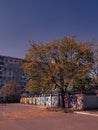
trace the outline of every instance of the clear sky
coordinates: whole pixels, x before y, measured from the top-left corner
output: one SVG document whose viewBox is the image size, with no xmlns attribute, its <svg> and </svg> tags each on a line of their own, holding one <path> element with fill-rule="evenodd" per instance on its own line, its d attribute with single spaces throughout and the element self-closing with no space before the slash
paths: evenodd
<svg viewBox="0 0 98 130">
<path fill-rule="evenodd" d="M 48 42 L 52 40 L 62 38 L 63 36 L 67 36 L 67 37 L 71 36 L 75 33 L 77 35 L 77 39 L 87 41 L 94 40 L 98 42 L 98 0 L 0 0 L 0 55 L 12 56 L 13 57 L 24 58 L 24 55 L 29 47 L 29 40 L 34 40 L 38 42 Z"/>
</svg>

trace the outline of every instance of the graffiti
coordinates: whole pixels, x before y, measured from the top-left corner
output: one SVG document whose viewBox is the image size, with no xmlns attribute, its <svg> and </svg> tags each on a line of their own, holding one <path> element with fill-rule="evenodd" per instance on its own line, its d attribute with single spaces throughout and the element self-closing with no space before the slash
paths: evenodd
<svg viewBox="0 0 98 130">
<path fill-rule="evenodd" d="M 40 97 L 40 104 L 42 105 L 46 105 L 46 97 L 44 96 L 42 97 Z"/>
<path fill-rule="evenodd" d="M 70 95 L 69 98 L 69 105 L 68 103 L 69 108 L 71 108 L 76 109 L 76 105 L 77 99 L 75 95 Z"/>
<path fill-rule="evenodd" d="M 37 105 L 40 105 L 40 97 L 36 97 L 36 101 Z"/>
<path fill-rule="evenodd" d="M 33 104 L 33 98 L 29 98 L 29 104 Z"/>
<path fill-rule="evenodd" d="M 52 96 L 52 106 L 57 106 L 58 101 L 58 97 L 56 96 Z"/>
<path fill-rule="evenodd" d="M 65 104 L 65 108 L 68 108 L 68 98 L 67 94 L 64 98 Z"/>
<path fill-rule="evenodd" d="M 51 102 L 51 95 L 47 97 L 46 98 L 46 106 L 51 106 L 52 105 Z"/>
<path fill-rule="evenodd" d="M 75 94 L 71 95 L 68 95 L 70 96 L 66 95 L 64 101 L 65 99 L 65 108 L 73 108 L 75 110 L 79 110 L 83 109 L 83 95 L 81 94 Z"/>
<path fill-rule="evenodd" d="M 58 106 L 58 107 L 62 105 L 61 102 L 62 104 L 61 96 L 55 95 L 50 96 L 52 95 L 48 96 L 44 96 L 36 97 L 26 98 L 22 98 L 20 99 L 20 103 L 29 104 L 40 105 L 44 105 L 52 107 L 52 106 L 55 107 L 53 106 Z M 94 100 L 97 98 L 94 99 L 93 96 L 86 96 L 89 98 L 85 98 L 83 94 L 74 94 L 72 95 L 65 95 L 64 99 L 65 103 L 65 108 L 72 108 L 74 110 L 82 110 L 86 107 L 84 106 L 87 106 L 87 103 L 89 103 L 91 99 Z M 97 97 L 96 94 L 95 96 Z M 98 104 L 97 105 L 98 107 Z"/>
<path fill-rule="evenodd" d="M 37 104 L 36 99 L 36 97 L 33 97 L 33 104 L 36 105 Z"/>
<path fill-rule="evenodd" d="M 79 110 L 83 109 L 83 95 L 78 95 L 77 98 L 77 109 Z"/>
</svg>

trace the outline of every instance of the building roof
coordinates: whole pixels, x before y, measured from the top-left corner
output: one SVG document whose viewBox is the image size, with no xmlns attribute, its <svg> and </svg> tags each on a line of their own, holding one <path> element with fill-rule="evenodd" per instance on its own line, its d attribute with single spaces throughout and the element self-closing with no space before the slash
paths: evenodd
<svg viewBox="0 0 98 130">
<path fill-rule="evenodd" d="M 8 58 L 20 60 L 24 60 L 25 59 L 19 58 L 8 56 L 0 55 L 0 57 Z"/>
</svg>

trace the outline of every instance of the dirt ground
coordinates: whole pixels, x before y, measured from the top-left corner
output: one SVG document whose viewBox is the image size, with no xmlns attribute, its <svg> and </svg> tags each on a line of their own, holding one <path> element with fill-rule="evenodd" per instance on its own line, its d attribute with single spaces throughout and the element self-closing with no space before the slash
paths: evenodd
<svg viewBox="0 0 98 130">
<path fill-rule="evenodd" d="M 65 113 L 61 111 L 48 111 L 47 112 L 46 107 L 42 106 L 39 107 L 37 106 L 22 104 L 8 104 L 5 106 L 1 106 L 0 104 L 0 130 L 84 130 L 92 130 L 94 127 L 94 130 L 98 130 L 98 117 L 83 115 L 71 113 Z"/>
<path fill-rule="evenodd" d="M 44 106 L 36 106 L 24 104 L 9 104 L 5 106 L 0 106 L 0 112 L 2 116 L 0 118 L 2 117 L 4 119 L 10 118 L 11 120 L 11 118 L 14 119 L 27 119 L 41 117 L 53 116 L 54 113 L 54 117 L 56 113 L 57 116 L 60 112 L 61 114 L 61 111 L 57 113 L 55 112 L 53 113 L 53 111 L 48 111 L 46 108 L 48 107 Z"/>
</svg>

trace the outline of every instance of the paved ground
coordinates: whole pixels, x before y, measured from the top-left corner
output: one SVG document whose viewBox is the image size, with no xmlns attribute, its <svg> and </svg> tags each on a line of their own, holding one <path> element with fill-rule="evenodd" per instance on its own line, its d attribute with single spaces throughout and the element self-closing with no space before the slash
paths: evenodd
<svg viewBox="0 0 98 130">
<path fill-rule="evenodd" d="M 78 113 L 79 114 L 74 113 L 70 113 L 56 112 L 50 112 L 45 109 L 46 108 L 29 105 L 19 104 L 7 104 L 7 106 L 1 106 L 0 104 L 0 130 L 94 130 L 98 130 L 98 116 L 91 115 L 86 115 Z M 97 115 L 97 113 L 95 114 Z"/>
</svg>

